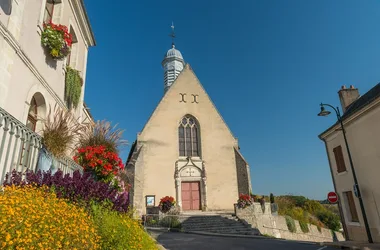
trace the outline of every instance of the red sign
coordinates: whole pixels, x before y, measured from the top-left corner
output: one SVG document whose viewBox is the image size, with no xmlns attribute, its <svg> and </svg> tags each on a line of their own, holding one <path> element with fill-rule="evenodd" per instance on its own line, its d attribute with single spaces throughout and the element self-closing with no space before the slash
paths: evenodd
<svg viewBox="0 0 380 250">
<path fill-rule="evenodd" d="M 329 192 L 327 198 L 330 203 L 336 203 L 338 200 L 338 195 L 334 192 Z"/>
</svg>

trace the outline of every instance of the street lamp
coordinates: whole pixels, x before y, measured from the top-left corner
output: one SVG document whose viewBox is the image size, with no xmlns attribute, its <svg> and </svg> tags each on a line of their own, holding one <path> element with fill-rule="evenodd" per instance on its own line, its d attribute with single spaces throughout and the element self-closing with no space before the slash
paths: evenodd
<svg viewBox="0 0 380 250">
<path fill-rule="evenodd" d="M 337 118 L 341 126 L 341 128 L 346 146 L 347 151 L 351 167 L 351 169 L 354 181 L 354 185 L 356 189 L 357 193 L 357 197 L 358 197 L 364 222 L 367 235 L 369 244 L 370 243 L 374 243 L 373 242 L 368 222 L 364 207 L 363 201 L 361 195 L 361 194 L 354 167 L 346 136 L 346 134 L 341 116 L 339 111 L 339 107 L 335 108 L 332 105 L 326 104 L 321 103 L 320 106 L 321 106 L 321 110 L 318 114 L 318 116 L 326 116 L 330 114 L 331 112 L 325 109 L 325 106 L 331 107 L 335 112 L 337 116 Z"/>
</svg>

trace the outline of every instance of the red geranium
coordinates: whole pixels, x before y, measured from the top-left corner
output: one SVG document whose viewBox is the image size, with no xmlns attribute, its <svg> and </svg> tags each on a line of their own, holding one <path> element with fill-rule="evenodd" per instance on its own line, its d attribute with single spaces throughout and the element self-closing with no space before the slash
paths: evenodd
<svg viewBox="0 0 380 250">
<path fill-rule="evenodd" d="M 239 198 L 237 202 L 238 209 L 239 208 L 245 208 L 252 205 L 253 201 L 253 199 L 250 195 L 246 194 L 240 194 Z"/>
<path fill-rule="evenodd" d="M 170 196 L 166 196 L 162 198 L 161 199 L 159 205 L 159 207 L 161 211 L 161 212 L 165 213 L 169 211 L 172 207 L 174 207 L 176 203 L 174 198 Z"/>
<path fill-rule="evenodd" d="M 124 169 L 124 165 L 120 157 L 116 153 L 107 151 L 105 146 L 102 145 L 98 146 L 88 146 L 83 148 L 79 148 L 76 154 L 73 158 L 75 162 L 82 166 L 85 171 L 91 172 L 98 178 L 96 179 L 102 180 L 108 182 L 112 181 L 113 177 L 118 174 L 119 171 Z"/>
<path fill-rule="evenodd" d="M 41 36 L 41 41 L 44 46 L 50 49 L 50 53 L 54 58 L 59 59 L 63 58 L 69 54 L 72 44 L 72 36 L 69 32 L 67 26 L 58 24 L 54 24 L 51 22 L 44 24 L 44 30 Z"/>
</svg>

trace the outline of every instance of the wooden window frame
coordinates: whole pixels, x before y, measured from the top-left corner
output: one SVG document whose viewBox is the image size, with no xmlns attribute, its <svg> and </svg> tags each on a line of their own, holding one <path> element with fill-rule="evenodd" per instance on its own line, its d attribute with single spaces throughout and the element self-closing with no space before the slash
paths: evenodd
<svg viewBox="0 0 380 250">
<path fill-rule="evenodd" d="M 348 209 L 351 216 L 350 217 L 350 222 L 359 222 L 359 219 L 356 207 L 354 196 L 352 191 L 343 192 L 343 193 L 345 197 L 345 201 L 346 199 Z"/>
<path fill-rule="evenodd" d="M 44 11 L 43 20 L 44 23 L 48 23 L 52 22 L 54 13 L 54 8 L 57 3 L 58 5 L 58 2 L 56 0 L 47 0 L 45 3 Z M 47 6 L 49 3 L 49 1 L 51 1 L 52 6 L 51 13 L 49 11 L 47 7 Z M 46 12 L 48 16 L 48 20 L 46 17 Z"/>
<path fill-rule="evenodd" d="M 339 145 L 333 149 L 336 164 L 337 172 L 339 173 L 346 172 L 347 170 L 346 165 L 344 159 L 342 147 Z"/>
<path fill-rule="evenodd" d="M 38 109 L 37 102 L 34 96 L 33 96 L 31 101 L 29 111 L 28 110 L 27 125 L 28 123 L 32 124 L 32 128 L 29 128 L 34 132 L 36 132 L 37 119 L 38 115 Z M 22 150 L 19 164 L 23 166 L 24 158 L 29 156 L 30 148 L 31 148 L 30 145 L 27 149 L 25 146 L 26 142 L 22 142 Z M 35 109 L 33 110 L 34 114 L 31 114 L 31 108 Z"/>
</svg>

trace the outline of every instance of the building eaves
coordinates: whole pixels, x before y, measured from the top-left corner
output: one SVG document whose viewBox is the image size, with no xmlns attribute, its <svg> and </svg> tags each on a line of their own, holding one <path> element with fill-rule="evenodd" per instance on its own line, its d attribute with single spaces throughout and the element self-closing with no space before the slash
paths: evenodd
<svg viewBox="0 0 380 250">
<path fill-rule="evenodd" d="M 379 98 L 380 98 L 380 83 L 376 85 L 371 89 L 363 95 L 359 97 L 356 101 L 349 105 L 346 111 L 342 116 L 341 119 L 342 117 L 343 122 L 347 119 L 361 110 Z M 323 132 L 318 136 L 321 140 L 323 135 L 328 132 L 336 126 L 339 122 L 337 120 L 337 122 Z"/>
<path fill-rule="evenodd" d="M 85 109 L 89 115 L 92 120 L 94 121 L 94 119 L 90 111 L 90 108 L 85 104 L 87 103 L 83 102 L 83 105 Z"/>
<path fill-rule="evenodd" d="M 96 46 L 96 42 L 95 38 L 91 25 L 87 12 L 85 7 L 84 0 L 79 0 L 84 15 L 87 23 L 89 32 L 91 37 L 90 44 L 90 46 Z"/>
<path fill-rule="evenodd" d="M 245 164 L 249 166 L 248 162 L 246 160 L 243 156 L 239 149 L 235 147 L 233 147 L 235 152 L 238 154 L 245 163 Z"/>
<path fill-rule="evenodd" d="M 127 165 L 129 162 L 135 150 L 137 144 L 137 140 L 135 140 L 132 145 L 130 151 L 128 155 L 127 160 L 125 165 Z"/>
</svg>

